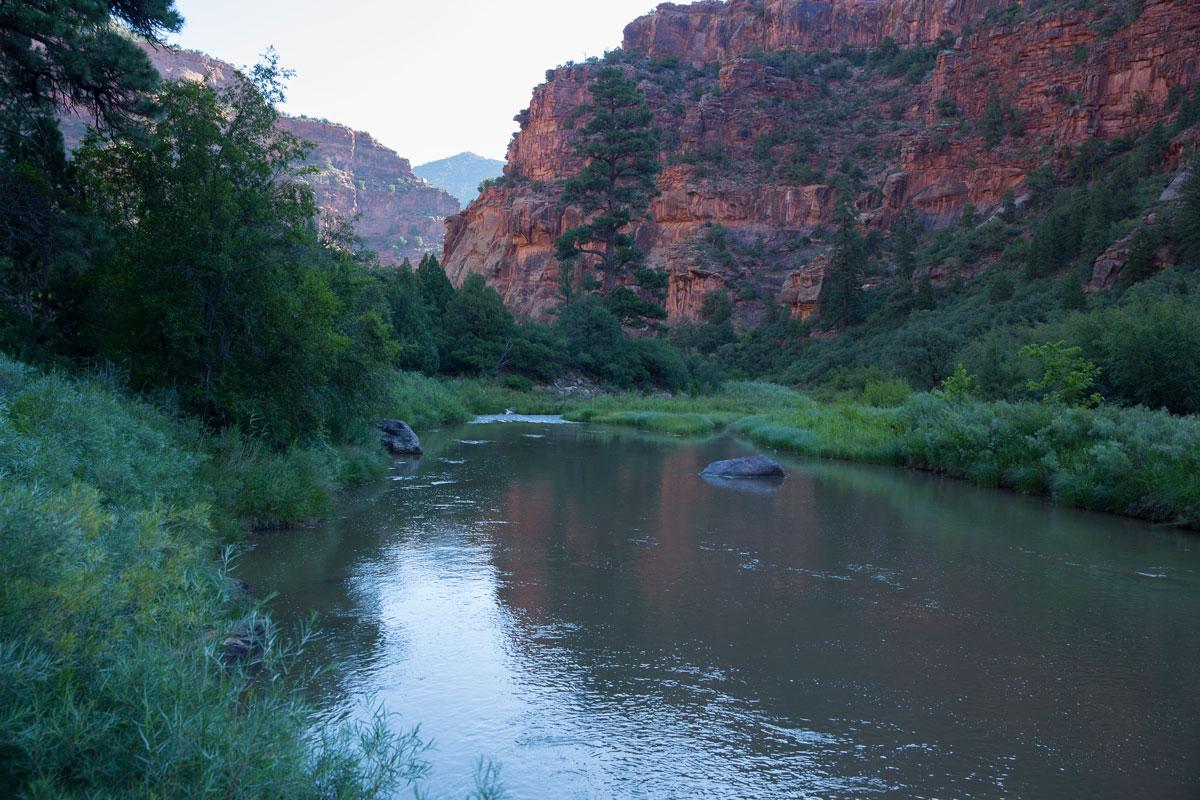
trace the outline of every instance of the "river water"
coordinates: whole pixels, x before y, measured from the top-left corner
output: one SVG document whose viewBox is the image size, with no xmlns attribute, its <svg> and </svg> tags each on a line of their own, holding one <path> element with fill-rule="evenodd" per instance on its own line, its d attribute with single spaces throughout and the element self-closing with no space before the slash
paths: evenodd
<svg viewBox="0 0 1200 800">
<path fill-rule="evenodd" d="M 314 616 L 325 634 L 306 657 L 342 665 L 317 687 L 315 700 L 329 719 L 345 718 L 371 697 L 434 743 L 426 789 L 433 797 L 464 797 L 480 758 L 495 759 L 511 798 L 1048 798 L 1053 797 L 1198 798 L 1200 790 L 1200 537 L 1125 520 L 1052 507 L 1038 500 L 889 468 L 781 459 L 790 475 L 782 484 L 712 485 L 696 474 L 711 460 L 753 453 L 754 447 L 730 438 L 694 441 L 591 426 L 493 421 L 429 433 L 420 463 L 397 463 L 388 479 L 344 496 L 334 517 L 316 529 L 264 535 L 238 571 L 259 593 L 278 592 L 269 607 L 285 625 Z"/>
</svg>

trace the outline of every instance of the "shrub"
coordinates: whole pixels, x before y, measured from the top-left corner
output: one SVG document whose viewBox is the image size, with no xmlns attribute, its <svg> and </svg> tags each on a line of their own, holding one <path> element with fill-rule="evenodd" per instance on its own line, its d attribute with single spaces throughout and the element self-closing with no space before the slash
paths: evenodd
<svg viewBox="0 0 1200 800">
<path fill-rule="evenodd" d="M 423 774 L 422 745 L 414 735 L 390 735 L 382 715 L 361 726 L 315 728 L 315 717 L 302 699 L 304 679 L 295 669 L 298 644 L 289 644 L 252 603 L 234 598 L 227 571 L 231 556 L 219 560 L 212 509 L 219 499 L 206 482 L 206 457 L 195 449 L 199 433 L 144 404 L 123 399 L 97 381 L 81 382 L 33 374 L 0 356 L 0 743 L 0 791 L 6 796 L 299 798 L 392 796 Z M 253 638 L 258 653 L 248 662 L 233 661 L 223 653 L 222 640 L 234 631 Z"/>
</svg>

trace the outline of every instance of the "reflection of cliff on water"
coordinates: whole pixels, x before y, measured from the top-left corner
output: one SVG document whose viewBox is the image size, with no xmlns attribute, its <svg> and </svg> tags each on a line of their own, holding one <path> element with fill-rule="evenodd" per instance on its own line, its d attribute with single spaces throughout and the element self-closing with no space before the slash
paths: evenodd
<svg viewBox="0 0 1200 800">
<path fill-rule="evenodd" d="M 595 796 L 672 796 L 737 785 L 745 796 L 778 797 L 922 786 L 930 796 L 992 796 L 997 785 L 1030 796 L 1140 788 L 1170 789 L 1196 765 L 1200 703 L 1183 688 L 1200 679 L 1200 661 L 1185 635 L 1200 617 L 1200 578 L 1193 539 L 1130 521 L 1053 508 L 1038 500 L 889 468 L 783 459 L 789 477 L 766 495 L 715 488 L 697 474 L 708 462 L 753 451 L 726 436 L 696 442 L 601 427 L 492 424 L 449 429 L 425 435 L 426 455 L 418 464 L 397 465 L 388 480 L 344 496 L 336 518 L 314 530 L 271 534 L 247 560 L 242 575 L 261 591 L 279 591 L 275 612 L 294 619 L 315 611 L 327 635 L 317 652 L 346 662 L 321 695 L 330 710 L 372 691 L 441 738 L 440 758 L 451 775 L 485 752 L 503 760 L 514 797 L 583 786 Z M 1125 773 L 1094 767 L 1064 774 L 1060 764 L 1125 764 Z"/>
</svg>

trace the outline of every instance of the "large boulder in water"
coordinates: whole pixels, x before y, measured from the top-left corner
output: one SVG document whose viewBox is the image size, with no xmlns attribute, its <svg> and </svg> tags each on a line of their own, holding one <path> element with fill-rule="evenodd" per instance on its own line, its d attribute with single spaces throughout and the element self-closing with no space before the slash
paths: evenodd
<svg viewBox="0 0 1200 800">
<path fill-rule="evenodd" d="M 421 447 L 419 439 L 413 430 L 402 420 L 388 419 L 380 422 L 378 426 L 381 433 L 381 443 L 392 455 L 421 455 L 423 451 Z"/>
<path fill-rule="evenodd" d="M 700 474 L 707 478 L 741 479 L 746 478 L 752 479 L 759 478 L 783 478 L 786 474 L 782 467 L 777 463 L 770 459 L 760 455 L 713 462 L 706 467 Z"/>
</svg>

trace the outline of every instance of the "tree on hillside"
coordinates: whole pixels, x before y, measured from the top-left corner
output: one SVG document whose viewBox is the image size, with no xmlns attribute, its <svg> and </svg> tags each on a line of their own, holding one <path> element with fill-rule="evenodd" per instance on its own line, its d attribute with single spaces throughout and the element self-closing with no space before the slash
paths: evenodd
<svg viewBox="0 0 1200 800">
<path fill-rule="evenodd" d="M 581 262 L 600 271 L 602 291 L 607 298 L 617 298 L 623 316 L 630 318 L 659 315 L 652 305 L 633 303 L 627 292 L 617 293 L 622 280 L 632 275 L 640 287 L 650 291 L 652 296 L 661 289 L 661 278 L 643 267 L 643 256 L 630 233 L 631 224 L 646 213 L 650 200 L 658 193 L 654 182 L 660 168 L 657 159 L 658 141 L 650 111 L 635 79 L 618 67 L 600 67 L 590 88 L 591 103 L 582 108 L 591 118 L 579 132 L 573 145 L 584 166 L 564 184 L 560 204 L 578 209 L 585 221 L 563 232 L 556 243 L 557 256 L 565 273 L 572 274 L 574 265 Z"/>
<path fill-rule="evenodd" d="M 21 325 L 27 338 L 42 338 L 46 326 L 59 311 L 68 284 L 87 255 L 97 234 L 77 210 L 73 168 L 66 158 L 56 114 L 67 109 L 86 113 L 100 129 L 127 128 L 150 109 L 145 98 L 158 79 L 146 56 L 114 22 L 151 40 L 182 25 L 171 0 L 39 0 L 39 2 L 0 2 L 0 319 L 7 317 L 5 328 Z"/>
<path fill-rule="evenodd" d="M 818 298 L 821 320 L 826 328 L 851 326 L 863 320 L 862 280 L 866 267 L 866 253 L 863 241 L 852 215 L 848 209 L 843 211 L 841 221 L 834 239 L 834 247 Z"/>
</svg>

